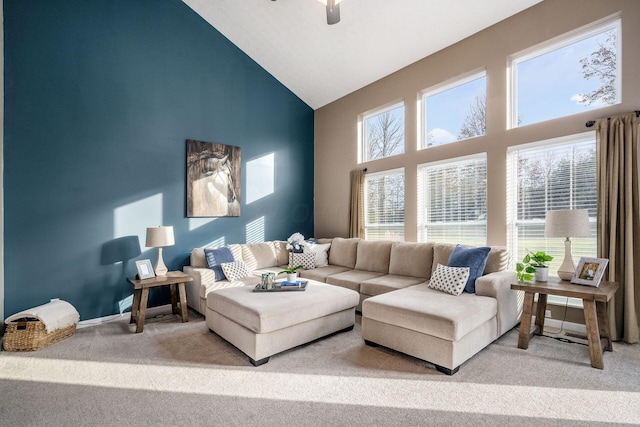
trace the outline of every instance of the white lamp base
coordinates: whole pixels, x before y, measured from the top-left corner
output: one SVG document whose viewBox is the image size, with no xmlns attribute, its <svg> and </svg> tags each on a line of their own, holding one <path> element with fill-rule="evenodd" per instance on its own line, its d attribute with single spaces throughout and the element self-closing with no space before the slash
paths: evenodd
<svg viewBox="0 0 640 427">
<path fill-rule="evenodd" d="M 572 279 L 576 268 L 572 258 L 571 251 L 571 240 L 567 237 L 565 241 L 565 254 L 563 262 L 557 272 L 557 273 L 561 280 L 569 281 Z"/>
<path fill-rule="evenodd" d="M 156 276 L 163 276 L 167 274 L 168 270 L 165 264 L 164 263 L 162 255 L 162 247 L 158 247 L 158 257 L 157 262 L 155 268 L 155 272 Z"/>
</svg>

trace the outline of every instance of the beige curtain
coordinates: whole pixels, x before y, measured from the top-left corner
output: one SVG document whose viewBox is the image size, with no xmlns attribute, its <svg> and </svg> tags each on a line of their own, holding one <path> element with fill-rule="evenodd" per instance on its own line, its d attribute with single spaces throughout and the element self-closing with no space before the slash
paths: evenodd
<svg viewBox="0 0 640 427">
<path fill-rule="evenodd" d="M 363 192 L 364 184 L 364 170 L 355 170 L 350 173 L 351 187 L 350 218 L 349 237 L 364 237 L 364 196 Z"/>
<path fill-rule="evenodd" d="M 631 113 L 596 121 L 597 150 L 598 210 L 598 257 L 609 259 L 608 272 L 608 279 L 619 283 L 619 289 L 609 304 L 609 322 L 612 339 L 635 343 L 639 341 L 640 283 L 640 201 L 638 182 L 638 123 L 635 113 Z"/>
</svg>

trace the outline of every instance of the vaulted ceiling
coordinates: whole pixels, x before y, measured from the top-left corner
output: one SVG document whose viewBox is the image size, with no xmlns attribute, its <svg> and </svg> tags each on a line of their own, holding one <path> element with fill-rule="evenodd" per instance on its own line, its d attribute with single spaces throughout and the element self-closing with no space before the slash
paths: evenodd
<svg viewBox="0 0 640 427">
<path fill-rule="evenodd" d="M 327 25 L 324 5 L 316 0 L 182 0 L 190 7 L 311 107 L 316 109 L 325 105 L 519 12 L 543 0 L 343 0 L 340 6 L 341 21 L 334 25 Z"/>
</svg>

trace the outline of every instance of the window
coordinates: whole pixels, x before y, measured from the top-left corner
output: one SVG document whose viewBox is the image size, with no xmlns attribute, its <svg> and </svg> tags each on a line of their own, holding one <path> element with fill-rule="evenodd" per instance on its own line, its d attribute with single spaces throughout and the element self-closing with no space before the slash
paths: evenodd
<svg viewBox="0 0 640 427">
<path fill-rule="evenodd" d="M 404 104 L 395 104 L 391 106 L 373 113 L 362 116 L 362 161 L 364 162 L 392 156 L 404 153 Z"/>
<path fill-rule="evenodd" d="M 621 80 L 620 51 L 617 47 L 620 39 L 620 19 L 582 31 L 578 34 L 542 46 L 531 52 L 520 54 L 512 58 L 511 64 L 512 82 L 512 101 L 511 126 L 515 127 L 539 122 L 604 107 L 620 102 L 620 84 Z"/>
<path fill-rule="evenodd" d="M 575 263 L 582 256 L 596 257 L 596 146 L 594 133 L 590 132 L 582 134 L 513 148 L 508 152 L 508 240 L 511 252 L 514 256 L 513 264 L 521 260 L 528 250 L 544 250 L 555 258 L 550 263 L 550 273 L 554 275 L 564 258 L 564 240 L 559 238 L 544 238 L 546 211 L 562 209 L 588 209 L 592 231 L 590 238 L 572 238 L 572 253 Z"/>
<path fill-rule="evenodd" d="M 486 134 L 486 70 L 430 91 L 425 92 L 422 96 L 422 141 L 421 148 L 427 148 L 484 135 Z"/>
<path fill-rule="evenodd" d="M 372 240 L 385 240 L 404 241 L 404 169 L 399 169 L 378 173 L 366 174 L 365 179 L 365 239 Z"/>
<path fill-rule="evenodd" d="M 486 153 L 437 163 L 421 165 L 418 169 L 418 216 L 419 220 L 418 233 L 418 241 L 425 242 L 455 242 L 475 246 L 481 246 L 486 244 L 486 218 L 487 212 L 486 197 Z"/>
</svg>

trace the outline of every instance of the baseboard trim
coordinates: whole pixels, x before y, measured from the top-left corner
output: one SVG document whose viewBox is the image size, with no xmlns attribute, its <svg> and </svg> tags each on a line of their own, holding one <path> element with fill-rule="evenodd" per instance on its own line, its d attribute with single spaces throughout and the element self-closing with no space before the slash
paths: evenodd
<svg viewBox="0 0 640 427">
<path fill-rule="evenodd" d="M 581 334 L 586 336 L 586 327 L 584 324 L 580 324 L 551 318 L 546 318 L 544 322 L 545 328 L 545 334 L 547 331 L 547 327 L 561 330 L 567 332 L 573 332 Z"/>
<path fill-rule="evenodd" d="M 129 323 L 131 316 L 131 312 L 107 316 L 80 321 L 77 325 L 77 329 L 80 329 L 93 326 L 115 322 L 124 322 Z M 171 304 L 165 304 L 165 305 L 147 308 L 145 317 L 147 318 L 156 316 L 162 314 L 166 314 L 168 309 L 170 313 L 172 308 Z"/>
</svg>

